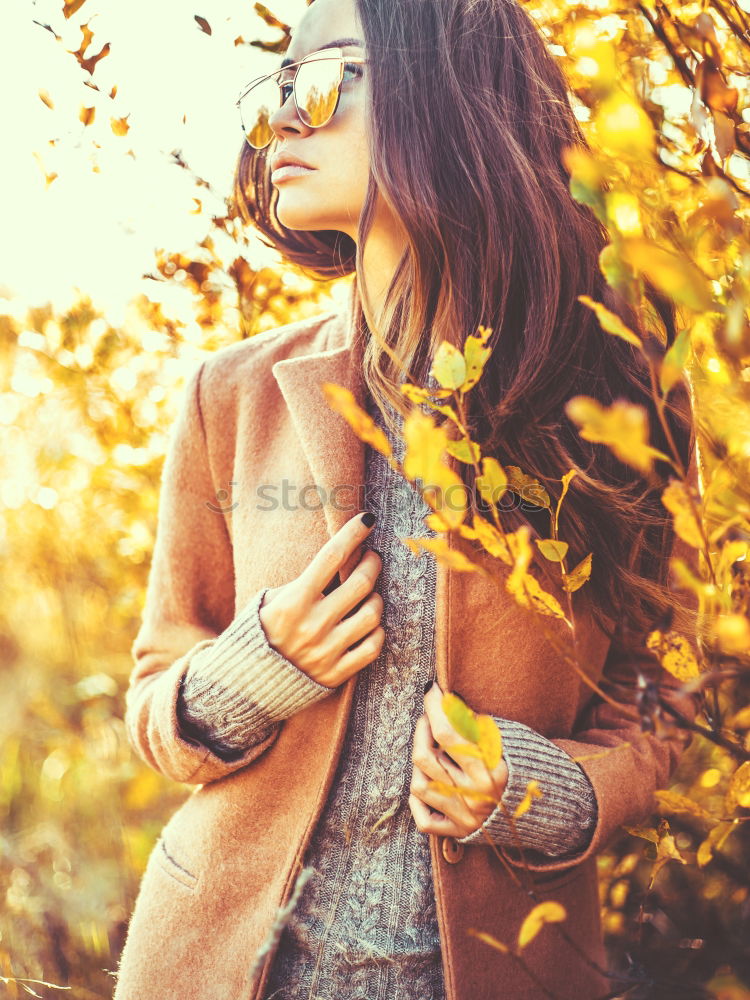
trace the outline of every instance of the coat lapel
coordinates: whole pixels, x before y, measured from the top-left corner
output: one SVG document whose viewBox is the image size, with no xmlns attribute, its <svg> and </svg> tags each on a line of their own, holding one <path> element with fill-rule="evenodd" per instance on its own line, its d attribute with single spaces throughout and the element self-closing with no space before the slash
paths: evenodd
<svg viewBox="0 0 750 1000">
<path fill-rule="evenodd" d="M 327 535 L 331 537 L 352 517 L 364 509 L 364 469 L 365 447 L 346 421 L 329 405 L 322 389 L 324 383 L 329 382 L 350 389 L 361 408 L 365 405 L 364 385 L 359 357 L 352 348 L 353 288 L 348 303 L 325 327 L 327 338 L 323 348 L 300 356 L 282 359 L 273 364 L 272 372 L 279 386 L 309 470 L 308 478 L 303 478 L 304 485 L 313 484 L 318 488 L 318 497 L 310 490 L 306 496 L 311 506 L 323 505 L 319 515 L 324 518 Z"/>
</svg>

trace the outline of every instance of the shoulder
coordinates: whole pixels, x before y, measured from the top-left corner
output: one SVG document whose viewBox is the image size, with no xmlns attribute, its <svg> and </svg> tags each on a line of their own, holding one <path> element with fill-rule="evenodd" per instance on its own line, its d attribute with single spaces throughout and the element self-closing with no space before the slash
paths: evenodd
<svg viewBox="0 0 750 1000">
<path fill-rule="evenodd" d="M 342 333 L 343 316 L 340 309 L 333 309 L 263 331 L 245 340 L 222 347 L 201 362 L 194 376 L 198 381 L 201 405 L 208 403 L 215 408 L 230 405 L 241 395 L 256 389 L 267 388 L 275 383 L 271 369 L 276 361 L 327 349 L 335 344 Z"/>
</svg>

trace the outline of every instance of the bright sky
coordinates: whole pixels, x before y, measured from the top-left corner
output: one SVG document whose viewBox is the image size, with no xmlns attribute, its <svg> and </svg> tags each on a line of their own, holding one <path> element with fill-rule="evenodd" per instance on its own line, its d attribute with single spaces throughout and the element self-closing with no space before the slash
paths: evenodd
<svg viewBox="0 0 750 1000">
<path fill-rule="evenodd" d="M 62 15 L 62 0 L 12 0 L 4 6 L 0 52 L 2 177 L 0 188 L 0 310 L 11 295 L 26 306 L 51 302 L 60 310 L 77 298 L 76 287 L 106 311 L 111 322 L 117 322 L 127 301 L 140 291 L 153 295 L 155 283 L 140 280 L 141 273 L 153 270 L 155 248 L 177 251 L 190 248 L 210 231 L 206 211 L 221 213 L 243 137 L 235 103 L 239 90 L 253 77 L 274 68 L 281 57 L 244 45 L 234 46 L 234 38 L 276 40 L 279 34 L 256 15 L 251 0 L 216 0 L 188 5 L 182 0 L 87 1 L 67 22 Z M 96 55 L 107 41 L 112 49 L 89 76 L 67 50 L 78 51 L 82 40 L 81 25 L 87 22 L 94 35 L 85 56 Z M 306 0 L 269 0 L 266 6 L 293 27 L 304 13 Z M 191 168 L 214 186 L 221 199 L 213 199 L 205 188 L 196 189 L 189 172 L 171 163 L 171 150 L 179 150 Z M 130 130 L 123 138 L 113 135 L 109 119 L 127 116 Z M 85 127 L 78 119 L 82 105 L 96 108 L 94 124 Z M 191 214 L 194 195 L 203 199 L 204 215 Z M 201 30 L 193 15 L 204 17 L 211 26 L 212 36 Z M 55 106 L 50 110 L 38 95 L 45 90 Z M 86 78 L 97 84 L 101 94 L 82 84 Z M 50 24 L 62 41 L 36 23 Z M 48 187 L 43 173 L 59 174 Z M 107 96 L 115 83 L 118 91 L 113 101 Z"/>
</svg>

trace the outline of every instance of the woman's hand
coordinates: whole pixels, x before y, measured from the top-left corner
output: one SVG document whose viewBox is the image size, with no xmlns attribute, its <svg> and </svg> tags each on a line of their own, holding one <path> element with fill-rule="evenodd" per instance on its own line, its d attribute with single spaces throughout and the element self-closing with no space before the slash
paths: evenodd
<svg viewBox="0 0 750 1000">
<path fill-rule="evenodd" d="M 424 696 L 425 712 L 416 723 L 413 747 L 413 772 L 408 802 L 419 832 L 462 838 L 475 831 L 493 811 L 507 784 L 508 770 L 503 758 L 493 771 L 489 771 L 481 759 L 453 749 L 450 757 L 446 750 L 467 742 L 453 727 L 442 709 L 442 691 L 436 681 Z M 448 794 L 429 788 L 432 780 L 462 789 L 473 790 L 489 797 L 485 800 L 468 795 Z"/>
<path fill-rule="evenodd" d="M 382 566 L 381 556 L 373 550 L 367 549 L 344 583 L 340 582 L 339 571 L 358 547 L 364 544 L 372 528 L 357 515 L 350 519 L 323 545 L 300 575 L 284 585 L 268 591 L 259 610 L 259 618 L 269 643 L 300 670 L 322 685 L 336 688 L 376 659 L 384 643 L 385 631 L 380 623 L 383 611 L 383 598 L 374 588 Z"/>
</svg>

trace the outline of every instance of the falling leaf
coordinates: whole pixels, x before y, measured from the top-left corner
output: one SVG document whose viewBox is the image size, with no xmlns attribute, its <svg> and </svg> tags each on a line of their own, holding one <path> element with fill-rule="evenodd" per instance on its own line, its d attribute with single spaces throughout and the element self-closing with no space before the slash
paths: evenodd
<svg viewBox="0 0 750 1000">
<path fill-rule="evenodd" d="M 577 300 L 594 310 L 601 326 L 605 331 L 622 339 L 636 347 L 642 348 L 642 340 L 624 324 L 620 317 L 606 308 L 603 304 L 595 301 L 587 295 L 579 295 Z"/>
<path fill-rule="evenodd" d="M 79 113 L 79 120 L 86 126 L 90 125 L 93 123 L 95 116 L 95 107 L 91 107 L 87 108 L 82 106 Z"/>
<path fill-rule="evenodd" d="M 198 15 L 194 15 L 194 18 L 203 32 L 210 36 L 212 34 L 212 30 L 210 25 L 208 21 L 203 17 Z"/>
<path fill-rule="evenodd" d="M 65 18 L 68 19 L 80 9 L 86 0 L 63 0 L 63 13 Z"/>
<path fill-rule="evenodd" d="M 110 125 L 114 134 L 118 136 L 123 136 L 127 134 L 130 127 L 127 121 L 128 115 L 120 118 L 110 118 Z"/>
<path fill-rule="evenodd" d="M 535 906 L 523 921 L 518 938 L 518 947 L 521 951 L 534 939 L 545 924 L 564 921 L 567 917 L 567 912 L 564 906 L 555 901 L 546 901 Z"/>
<path fill-rule="evenodd" d="M 684 682 L 700 676 L 700 669 L 689 642 L 683 637 L 672 631 L 663 632 L 654 629 L 646 638 L 646 647 L 656 653 L 663 668 L 679 680 Z"/>
<path fill-rule="evenodd" d="M 54 109 L 54 105 L 51 98 L 46 90 L 39 90 L 38 95 L 44 104 L 50 109 Z"/>
</svg>

